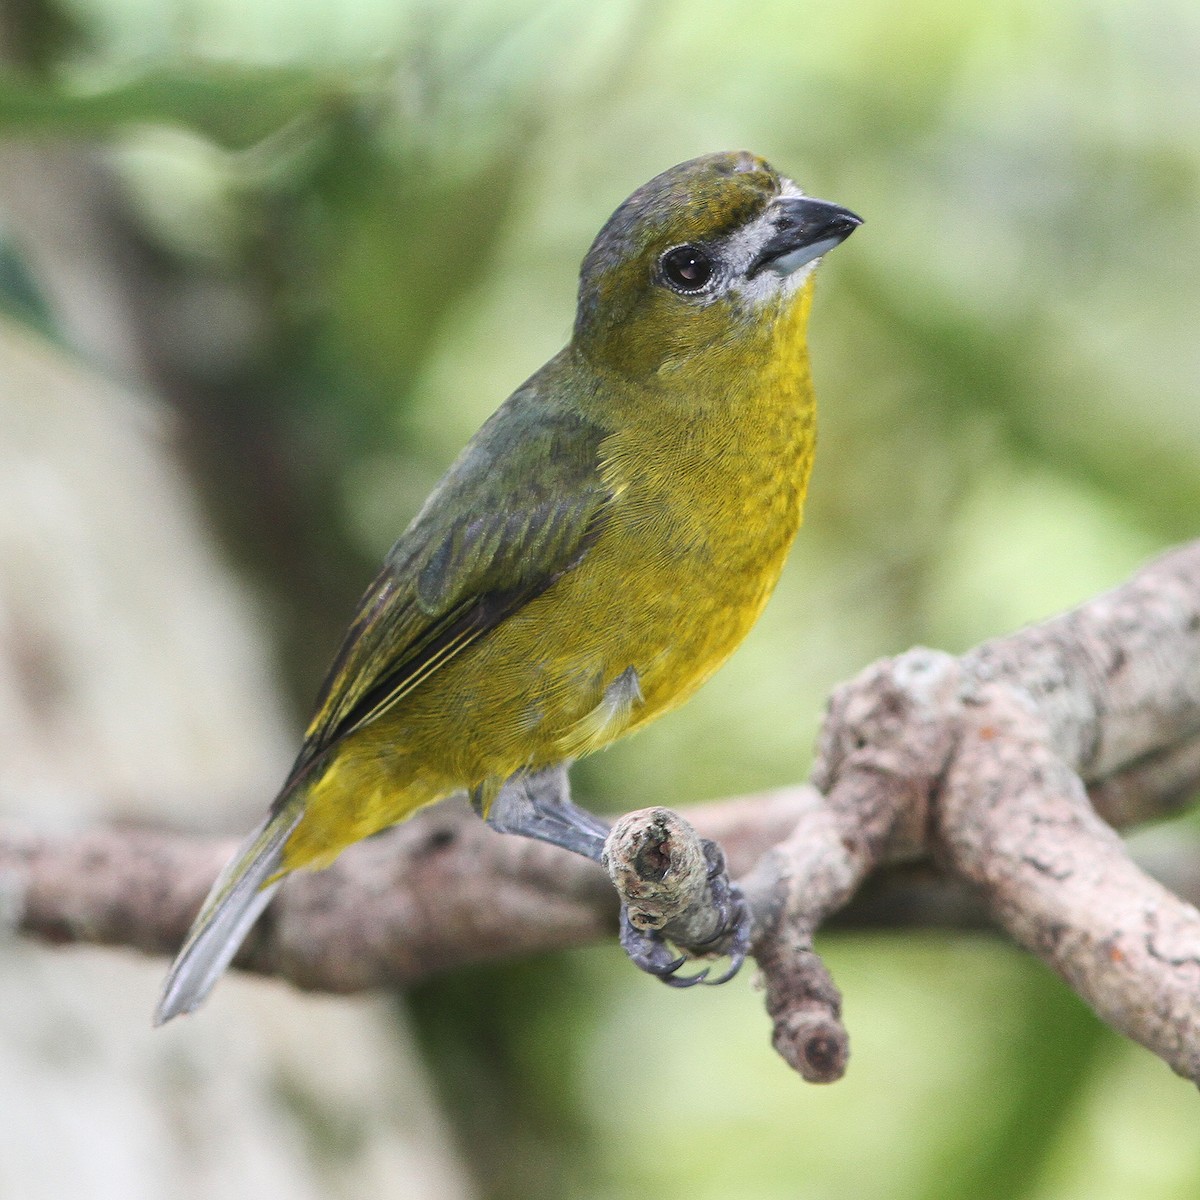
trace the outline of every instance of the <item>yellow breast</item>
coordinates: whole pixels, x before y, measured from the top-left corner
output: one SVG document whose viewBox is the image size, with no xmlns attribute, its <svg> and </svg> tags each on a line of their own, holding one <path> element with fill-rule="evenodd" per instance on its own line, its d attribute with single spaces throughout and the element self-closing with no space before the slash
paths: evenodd
<svg viewBox="0 0 1200 1200">
<path fill-rule="evenodd" d="M 806 357 L 801 352 L 777 370 L 759 377 L 759 388 L 726 397 L 721 409 L 693 413 L 647 455 L 632 429 L 606 445 L 608 475 L 621 496 L 609 530 L 574 586 L 572 604 L 607 632 L 595 649 L 606 662 L 608 680 L 630 665 L 637 671 L 643 702 L 629 710 L 622 727 L 609 727 L 607 740 L 643 724 L 687 699 L 729 656 L 756 621 L 775 586 L 800 522 L 815 443 L 815 410 Z"/>
<path fill-rule="evenodd" d="M 600 748 L 684 701 L 726 661 L 759 616 L 778 579 L 799 523 L 815 447 L 815 406 L 803 333 L 809 297 L 797 297 L 789 318 L 766 324 L 772 337 L 750 350 L 757 362 L 728 364 L 725 389 L 713 388 L 711 380 L 680 378 L 664 381 L 664 391 L 601 445 L 605 479 L 616 498 L 602 535 L 583 561 L 435 681 L 460 706 L 487 682 L 488 697 L 477 706 L 479 735 L 466 740 L 456 769 L 471 778 L 500 780 L 519 768 L 544 766 Z M 631 669 L 637 687 L 614 686 Z M 670 420 L 664 421 L 663 403 L 676 405 Z M 492 689 L 502 679 L 502 698 Z"/>
<path fill-rule="evenodd" d="M 751 348 L 755 363 L 728 363 L 723 387 L 708 379 L 666 378 L 639 420 L 636 402 L 601 448 L 605 478 L 614 497 L 603 531 L 581 562 L 533 600 L 428 678 L 401 705 L 348 739 L 309 797 L 308 813 L 288 848 L 288 867 L 329 859 L 340 848 L 458 789 L 479 789 L 486 798 L 517 770 L 544 767 L 600 748 L 682 703 L 722 665 L 752 627 L 775 586 L 799 523 L 815 446 L 815 410 L 803 333 L 809 294 L 804 293 L 789 318 L 774 322 L 772 342 Z"/>
</svg>

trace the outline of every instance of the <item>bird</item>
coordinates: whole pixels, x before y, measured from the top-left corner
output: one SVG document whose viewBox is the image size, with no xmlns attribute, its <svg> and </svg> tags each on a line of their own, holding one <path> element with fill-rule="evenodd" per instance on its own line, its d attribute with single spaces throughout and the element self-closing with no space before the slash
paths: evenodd
<svg viewBox="0 0 1200 1200">
<path fill-rule="evenodd" d="M 739 150 L 709 154 L 675 165 L 635 190 L 604 223 L 581 264 L 575 323 L 567 345 L 515 391 L 473 436 L 395 544 L 365 593 L 320 691 L 297 758 L 270 810 L 216 880 L 166 978 L 155 1016 L 156 1025 L 200 1006 L 283 879 L 294 870 L 327 866 L 344 848 L 454 794 L 467 792 L 477 813 L 502 832 L 534 837 L 599 861 L 608 827 L 570 799 L 566 768 L 682 704 L 724 663 L 762 613 L 799 527 L 815 448 L 815 407 L 806 338 L 816 263 L 862 224 L 847 208 L 811 197 L 761 157 Z M 681 960 L 624 922 L 621 940 L 638 966 L 670 980 Z M 745 957 L 749 915 L 727 888 L 731 936 Z"/>
</svg>

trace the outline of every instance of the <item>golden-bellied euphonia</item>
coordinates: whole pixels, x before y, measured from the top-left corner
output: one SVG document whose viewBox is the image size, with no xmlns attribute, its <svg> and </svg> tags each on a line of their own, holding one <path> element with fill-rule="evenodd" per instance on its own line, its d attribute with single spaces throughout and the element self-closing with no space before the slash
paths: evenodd
<svg viewBox="0 0 1200 1200">
<path fill-rule="evenodd" d="M 808 197 L 759 157 L 723 152 L 676 165 L 634 192 L 607 221 L 583 261 L 574 331 L 569 344 L 516 391 L 478 431 L 393 548 L 362 602 L 323 687 L 296 763 L 267 817 L 217 880 L 169 974 L 155 1019 L 160 1023 L 202 1002 L 284 875 L 298 868 L 325 866 L 346 847 L 462 789 L 492 825 L 599 858 L 606 828 L 567 797 L 566 766 L 678 706 L 715 672 L 745 636 L 771 595 L 799 523 L 814 450 L 814 405 L 805 340 L 815 262 L 861 223 L 849 210 Z M 678 964 L 646 935 L 626 941 L 639 966 L 668 977 Z M 734 939 L 744 958 L 745 928 Z"/>
</svg>

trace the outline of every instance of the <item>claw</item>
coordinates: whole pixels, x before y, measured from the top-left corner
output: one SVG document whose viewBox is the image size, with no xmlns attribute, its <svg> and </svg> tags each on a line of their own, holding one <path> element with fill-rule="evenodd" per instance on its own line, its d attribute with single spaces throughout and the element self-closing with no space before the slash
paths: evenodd
<svg viewBox="0 0 1200 1200">
<path fill-rule="evenodd" d="M 673 975 L 688 961 L 686 956 L 673 957 L 666 944 L 659 935 L 642 931 L 636 928 L 629 919 L 627 909 L 622 906 L 621 917 L 620 944 L 634 964 L 647 973 L 666 979 Z"/>
<path fill-rule="evenodd" d="M 745 962 L 751 944 L 752 924 L 752 916 L 740 888 L 735 884 L 730 884 L 729 888 L 735 919 L 729 934 L 730 942 L 726 950 L 730 965 L 726 972 L 717 978 L 706 981 L 709 986 L 717 986 L 727 982 L 736 976 Z M 728 921 L 724 928 L 730 929 Z"/>
<path fill-rule="evenodd" d="M 750 948 L 752 929 L 752 916 L 740 888 L 728 880 L 723 852 L 717 843 L 704 839 L 703 846 L 708 866 L 707 874 L 713 904 L 719 918 L 717 931 L 702 945 L 693 946 L 692 950 L 702 950 L 703 946 L 728 941 L 725 953 L 730 961 L 729 968 L 717 978 L 710 978 L 711 968 L 706 967 L 692 975 L 679 975 L 679 970 L 690 958 L 686 955 L 675 957 L 660 933 L 639 930 L 632 923 L 624 906 L 621 911 L 620 944 L 635 965 L 673 988 L 685 988 L 703 984 L 716 986 L 731 980 L 743 966 Z"/>
<path fill-rule="evenodd" d="M 679 971 L 689 960 L 687 955 L 674 957 L 660 934 L 638 930 L 629 920 L 627 911 L 622 909 L 620 939 L 622 947 L 635 965 L 673 988 L 685 988 L 703 984 L 717 986 L 734 978 L 744 964 L 750 947 L 752 927 L 751 913 L 737 885 L 727 884 L 727 893 L 722 898 L 722 926 L 709 941 L 713 943 L 728 937 L 730 943 L 725 952 L 731 962 L 728 969 L 717 978 L 710 978 L 711 969 L 707 967 L 692 975 L 678 975 Z"/>
<path fill-rule="evenodd" d="M 644 971 L 653 975 L 669 986 L 676 988 L 687 988 L 705 982 L 710 970 L 706 968 L 693 975 L 680 975 L 676 973 L 690 960 L 686 955 L 673 957 L 661 935 L 638 930 L 629 920 L 627 910 L 622 908 L 620 942 L 632 962 Z"/>
<path fill-rule="evenodd" d="M 709 974 L 709 968 L 705 968 L 695 974 L 686 976 L 674 974 L 663 978 L 662 982 L 668 986 L 676 988 L 686 988 L 705 983 Z"/>
</svg>

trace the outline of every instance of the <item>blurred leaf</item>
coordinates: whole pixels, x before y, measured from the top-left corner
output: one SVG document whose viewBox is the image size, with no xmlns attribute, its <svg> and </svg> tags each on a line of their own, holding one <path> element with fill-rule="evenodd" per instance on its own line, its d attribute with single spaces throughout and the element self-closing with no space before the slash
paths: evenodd
<svg viewBox="0 0 1200 1200">
<path fill-rule="evenodd" d="M 305 68 L 247 68 L 210 64 L 191 64 L 157 69 L 109 88 L 91 91 L 52 88 L 9 73 L 0 74 L 0 136 L 75 137 L 107 133 L 127 124 L 158 123 L 185 126 L 232 150 L 251 146 L 303 116 L 340 106 L 358 90 L 351 78 Z"/>
</svg>

